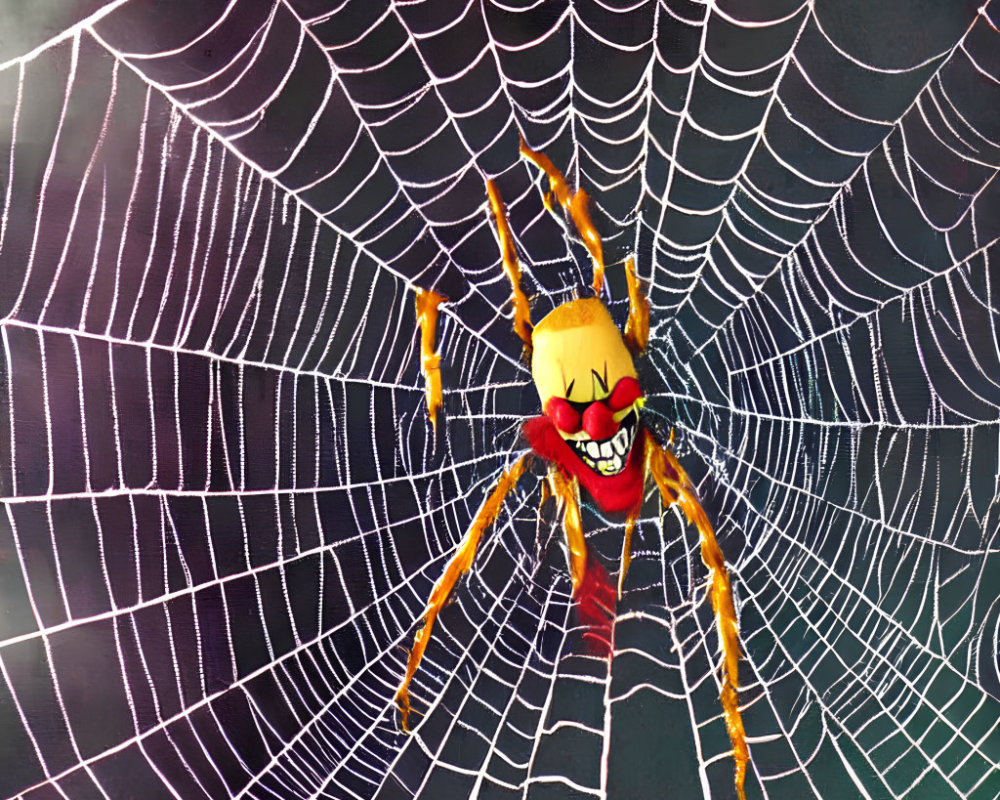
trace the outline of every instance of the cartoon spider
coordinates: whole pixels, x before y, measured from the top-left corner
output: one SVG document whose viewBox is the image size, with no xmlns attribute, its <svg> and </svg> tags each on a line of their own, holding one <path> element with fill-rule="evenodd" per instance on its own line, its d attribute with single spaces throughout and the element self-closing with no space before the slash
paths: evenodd
<svg viewBox="0 0 1000 800">
<path fill-rule="evenodd" d="M 581 486 L 603 512 L 626 514 L 617 594 L 619 598 L 630 561 L 631 539 L 649 477 L 656 483 L 664 507 L 677 503 L 700 534 L 701 556 L 709 572 L 707 594 L 714 612 L 723 656 L 720 699 L 733 750 L 737 794 L 743 800 L 748 751 L 738 701 L 738 629 L 727 568 L 712 527 L 698 500 L 694 485 L 668 446 L 658 442 L 639 414 L 645 399 L 632 358 L 647 346 L 649 303 L 637 279 L 632 258 L 625 261 L 630 313 L 622 336 L 600 297 L 605 279 L 601 240 L 588 214 L 588 195 L 581 188 L 572 194 L 562 174 L 545 155 L 529 149 L 522 139 L 519 152 L 549 177 L 549 192 L 542 197 L 550 213 L 557 214 L 557 203 L 575 227 L 594 263 L 593 296 L 565 302 L 532 327 L 528 301 L 520 286 L 520 268 L 503 201 L 492 179 L 486 182 L 506 274 L 512 286 L 515 331 L 524 343 L 543 413 L 523 423 L 523 434 L 531 449 L 504 472 L 478 512 L 465 537 L 432 590 L 421 618 L 423 626 L 416 632 L 405 675 L 395 695 L 404 732 L 409 732 L 409 684 L 419 665 L 437 617 L 459 578 L 471 567 L 481 536 L 496 518 L 507 494 L 513 489 L 534 455 L 548 464 L 547 493 L 556 498 L 568 546 L 573 595 L 581 621 L 599 626 L 602 613 L 613 615 L 615 595 L 598 560 L 589 557 L 581 520 L 579 495 Z M 433 292 L 418 289 L 416 301 L 429 417 L 435 427 L 441 400 L 439 357 L 433 350 L 438 306 L 446 298 Z"/>
</svg>

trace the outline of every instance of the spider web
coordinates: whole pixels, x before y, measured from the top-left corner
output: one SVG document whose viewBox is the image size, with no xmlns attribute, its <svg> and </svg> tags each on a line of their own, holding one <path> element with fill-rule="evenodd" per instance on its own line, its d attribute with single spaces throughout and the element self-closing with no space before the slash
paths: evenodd
<svg viewBox="0 0 1000 800">
<path fill-rule="evenodd" d="M 537 318 L 587 283 L 585 255 L 541 205 L 538 176 L 516 157 L 518 130 L 590 193 L 611 264 L 634 252 L 652 301 L 651 349 L 642 367 L 651 425 L 678 432 L 678 456 L 698 483 L 731 570 L 741 623 L 743 716 L 751 751 L 748 797 L 1000 797 L 1000 485 L 1000 269 L 1000 5 L 920 2 L 351 2 L 97 2 L 8 7 L 0 53 L 0 329 L 3 347 L 0 551 L 0 796 L 31 798 L 485 798 L 733 796 L 732 763 L 718 699 L 716 640 L 694 533 L 648 498 L 615 627 L 611 665 L 582 648 L 561 541 L 535 475 L 523 479 L 440 621 L 412 688 L 419 723 L 411 737 L 399 733 L 391 703 L 425 599 L 494 479 L 519 450 L 518 424 L 538 407 L 510 322 L 509 294 L 486 209 L 484 176 L 495 176 L 508 204 Z M 440 330 L 446 408 L 437 437 L 426 420 L 412 304 L 414 286 L 447 293 Z M 616 570 L 622 521 L 584 509 L 590 546 Z M 623 279 L 611 266 L 612 310 L 622 314 Z"/>
</svg>

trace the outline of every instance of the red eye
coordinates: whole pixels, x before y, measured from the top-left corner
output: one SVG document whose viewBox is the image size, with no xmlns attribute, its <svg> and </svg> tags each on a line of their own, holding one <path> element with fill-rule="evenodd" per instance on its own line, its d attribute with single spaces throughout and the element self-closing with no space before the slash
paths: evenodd
<svg viewBox="0 0 1000 800">
<path fill-rule="evenodd" d="M 567 434 L 573 434 L 579 432 L 581 428 L 581 415 L 566 399 L 558 397 L 551 397 L 545 404 L 544 409 L 545 413 L 561 431 Z"/>
<path fill-rule="evenodd" d="M 624 409 L 630 406 L 639 398 L 643 396 L 638 380 L 632 377 L 625 377 L 619 380 L 607 401 L 606 401 L 611 410 L 616 412 Z"/>
</svg>

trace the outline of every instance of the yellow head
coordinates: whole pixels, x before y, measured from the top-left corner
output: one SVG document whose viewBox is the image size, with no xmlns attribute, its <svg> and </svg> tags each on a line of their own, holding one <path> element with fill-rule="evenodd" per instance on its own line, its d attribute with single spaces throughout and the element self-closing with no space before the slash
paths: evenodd
<svg viewBox="0 0 1000 800">
<path fill-rule="evenodd" d="M 532 335 L 532 376 L 544 411 L 552 420 L 563 439 L 568 440 L 587 465 L 601 474 L 614 475 L 622 469 L 635 436 L 638 415 L 631 416 L 641 405 L 643 400 L 632 358 L 619 330 L 601 300 L 597 298 L 584 298 L 565 303 L 552 311 L 535 326 Z"/>
<path fill-rule="evenodd" d="M 557 307 L 536 325 L 532 334 L 532 376 L 542 404 L 552 397 L 560 397 L 573 402 L 589 403 L 607 397 L 622 377 L 638 377 L 631 356 L 618 329 L 604 305 L 597 297 L 571 301 Z"/>
</svg>

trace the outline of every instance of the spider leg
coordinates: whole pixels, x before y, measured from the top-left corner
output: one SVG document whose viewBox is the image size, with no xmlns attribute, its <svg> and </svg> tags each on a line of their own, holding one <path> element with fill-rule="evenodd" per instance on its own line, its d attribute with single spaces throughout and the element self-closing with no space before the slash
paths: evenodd
<svg viewBox="0 0 1000 800">
<path fill-rule="evenodd" d="M 442 395 L 440 371 L 440 355 L 434 350 L 439 305 L 447 299 L 442 295 L 432 291 L 416 288 L 416 314 L 421 333 L 421 368 L 425 381 L 425 393 L 427 409 L 432 425 L 436 429 L 437 412 L 442 404 Z"/>
<path fill-rule="evenodd" d="M 736 789 L 740 800 L 745 800 L 744 785 L 749 754 L 739 705 L 738 690 L 738 666 L 740 658 L 739 633 L 729 577 L 723 555 L 716 540 L 713 528 L 697 497 L 694 485 L 670 449 L 659 445 L 647 430 L 644 441 L 646 473 L 651 474 L 659 489 L 664 507 L 677 502 L 687 518 L 699 530 L 702 559 L 709 571 L 708 596 L 712 604 L 724 659 L 720 700 L 733 750 Z"/>
<path fill-rule="evenodd" d="M 410 711 L 409 684 L 418 667 L 428 643 L 437 617 L 458 580 L 472 565 L 478 545 L 483 533 L 495 520 L 506 496 L 514 487 L 525 469 L 528 456 L 524 455 L 504 472 L 490 495 L 480 508 L 466 535 L 433 588 L 421 618 L 425 623 L 415 634 L 414 643 L 409 655 L 405 677 L 396 692 L 395 701 L 400 711 L 403 732 L 409 732 L 409 715 Z"/>
<path fill-rule="evenodd" d="M 574 597 L 576 596 L 583 581 L 587 566 L 587 551 L 578 499 L 579 488 L 576 480 L 568 477 L 559 469 L 550 469 L 547 479 L 550 490 L 562 509 L 562 521 L 569 551 L 570 569 Z"/>
<path fill-rule="evenodd" d="M 598 559 L 589 557 L 583 530 L 579 504 L 579 487 L 577 479 L 568 477 L 561 469 L 552 468 L 547 477 L 551 493 L 557 500 L 562 512 L 562 523 L 569 551 L 570 570 L 576 613 L 583 630 L 581 640 L 585 643 L 589 654 L 609 658 L 613 653 L 613 626 L 616 615 L 616 597 L 614 588 L 610 585 L 606 571 Z"/>
<path fill-rule="evenodd" d="M 503 268 L 511 284 L 514 309 L 514 330 L 524 343 L 529 352 L 531 348 L 531 325 L 529 303 L 520 285 L 521 273 L 513 237 L 509 224 L 505 204 L 493 180 L 487 180 L 488 197 L 495 221 L 501 252 Z"/>
<path fill-rule="evenodd" d="M 532 162 L 545 173 L 549 180 L 550 192 L 544 197 L 546 207 L 552 212 L 554 198 L 570 217 L 591 257 L 594 265 L 593 287 L 596 294 L 600 296 L 604 282 L 604 272 L 605 268 L 601 238 L 593 223 L 589 211 L 589 196 L 585 190 L 579 188 L 575 193 L 571 193 L 564 176 L 547 156 L 529 148 L 522 137 L 520 141 L 520 154 Z"/>
<path fill-rule="evenodd" d="M 640 509 L 639 505 L 630 511 L 626 519 L 620 564 L 618 584 L 618 600 L 622 597 L 624 581 L 630 565 L 631 557 L 631 541 Z"/>
<path fill-rule="evenodd" d="M 630 350 L 637 354 L 645 350 L 648 343 L 650 303 L 636 275 L 634 261 L 630 256 L 625 263 L 625 269 L 629 298 L 629 316 L 624 329 L 624 339 Z"/>
</svg>

